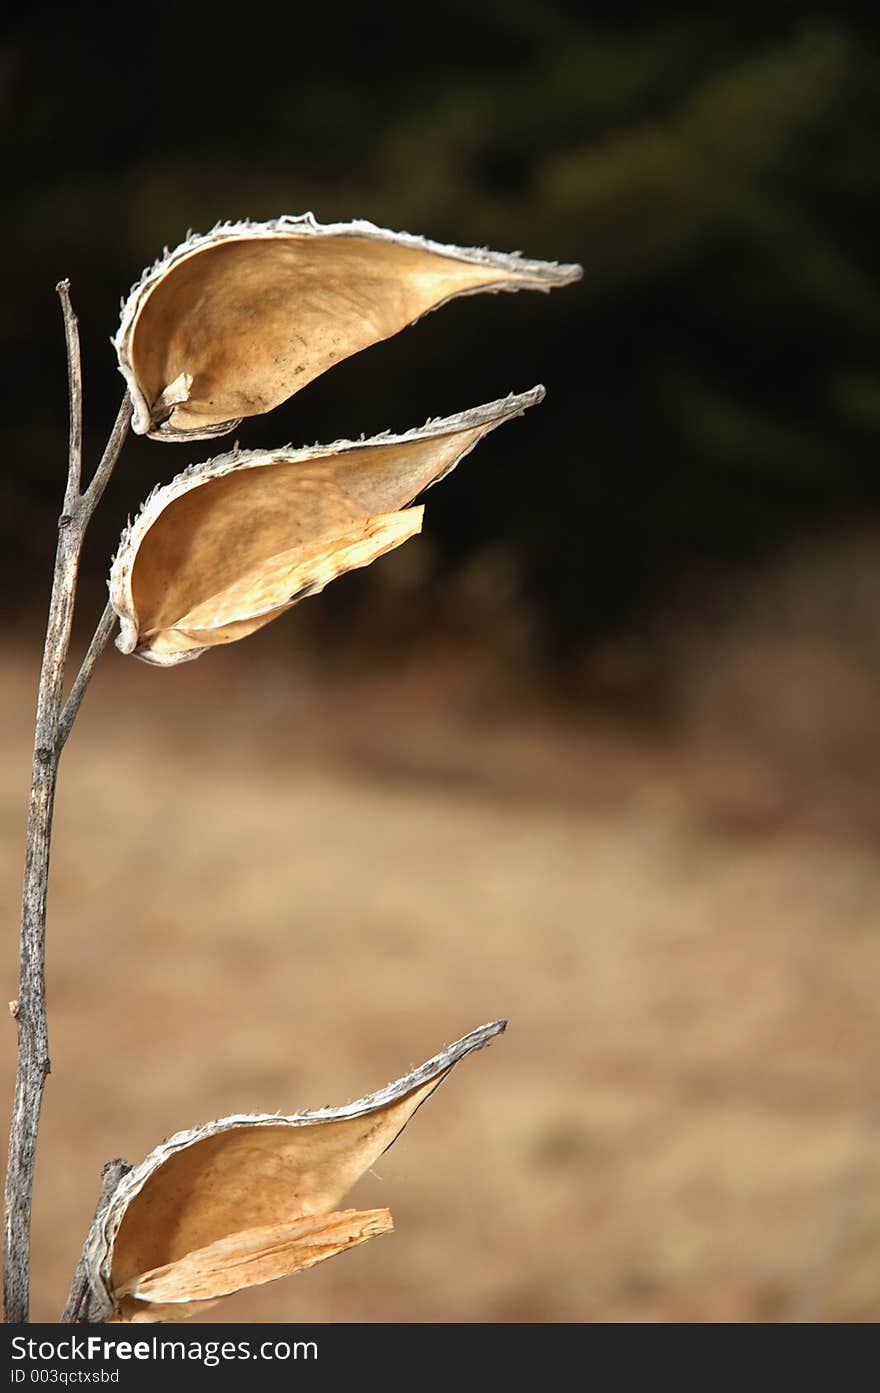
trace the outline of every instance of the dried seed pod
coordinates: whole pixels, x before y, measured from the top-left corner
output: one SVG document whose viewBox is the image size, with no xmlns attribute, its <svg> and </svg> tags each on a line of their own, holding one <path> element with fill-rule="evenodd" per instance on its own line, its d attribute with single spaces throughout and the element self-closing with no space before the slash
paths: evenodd
<svg viewBox="0 0 880 1393">
<path fill-rule="evenodd" d="M 394 334 L 429 311 L 458 296 L 486 290 L 550 289 L 579 279 L 581 267 L 525 259 L 519 255 L 448 246 L 379 228 L 366 221 L 321 225 L 309 214 L 267 222 L 221 225 L 205 236 L 192 236 L 146 271 L 125 302 L 114 344 L 133 402 L 133 430 L 166 440 L 206 438 L 231 431 L 243 417 L 268 412 L 340 360 Z"/>
<path fill-rule="evenodd" d="M 365 565 L 420 531 L 423 509 L 405 507 L 422 491 L 445 476 L 482 436 L 544 398 L 541 386 L 400 435 L 293 450 L 233 452 L 189 468 L 169 484 L 154 491 L 124 536 L 110 572 L 110 598 L 121 624 L 116 646 L 154 664 L 171 665 L 197 657 L 208 648 L 247 636 L 344 572 Z"/>
<path fill-rule="evenodd" d="M 123 1177 L 91 1229 L 86 1247 L 90 1320 L 148 1321 L 185 1319 L 235 1291 L 299 1271 L 392 1228 L 388 1210 L 336 1211 L 336 1206 L 354 1183 L 396 1139 L 410 1118 L 460 1060 L 501 1033 L 507 1023 L 498 1020 L 469 1034 L 397 1082 L 348 1105 L 291 1115 L 244 1115 L 227 1117 L 171 1137 Z"/>
</svg>

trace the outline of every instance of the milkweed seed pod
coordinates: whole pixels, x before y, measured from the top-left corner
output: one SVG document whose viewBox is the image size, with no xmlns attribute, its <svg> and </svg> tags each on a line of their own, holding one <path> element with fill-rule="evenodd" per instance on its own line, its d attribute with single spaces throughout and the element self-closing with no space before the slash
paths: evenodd
<svg viewBox="0 0 880 1393">
<path fill-rule="evenodd" d="M 198 656 L 208 648 L 247 636 L 345 572 L 366 565 L 420 531 L 424 508 L 406 506 L 421 492 L 447 475 L 484 435 L 544 398 L 541 386 L 396 436 L 387 434 L 365 440 L 299 449 L 234 451 L 188 468 L 168 485 L 155 490 L 123 536 L 110 575 L 110 600 L 121 624 L 116 646 L 156 665 L 172 665 Z"/>
<path fill-rule="evenodd" d="M 86 1246 L 86 1267 L 91 1292 L 90 1319 L 123 1322 L 179 1320 L 198 1314 L 227 1294 L 295 1273 L 393 1228 L 388 1209 L 338 1211 L 336 1207 L 355 1182 L 397 1138 L 409 1120 L 459 1061 L 500 1034 L 507 1023 L 500 1020 L 477 1029 L 395 1083 L 347 1105 L 290 1115 L 243 1115 L 226 1117 L 171 1137 L 125 1175 L 92 1226 Z"/>
<path fill-rule="evenodd" d="M 268 412 L 339 361 L 386 338 L 454 298 L 483 291 L 547 290 L 579 279 L 581 268 L 477 249 L 448 246 L 360 221 L 323 225 L 308 214 L 265 222 L 220 225 L 207 235 L 192 236 L 146 271 L 122 306 L 121 323 L 113 344 L 133 402 L 133 431 L 163 440 L 202 439 L 232 431 L 243 417 Z"/>
</svg>

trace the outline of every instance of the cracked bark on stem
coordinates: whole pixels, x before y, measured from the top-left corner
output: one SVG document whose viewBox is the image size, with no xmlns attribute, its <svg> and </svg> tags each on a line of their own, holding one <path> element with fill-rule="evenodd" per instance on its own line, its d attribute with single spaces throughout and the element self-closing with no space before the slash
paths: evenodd
<svg viewBox="0 0 880 1393">
<path fill-rule="evenodd" d="M 107 448 L 88 490 L 81 494 L 81 374 L 77 322 L 70 303 L 68 282 L 61 282 L 57 288 L 62 303 L 68 356 L 70 396 L 70 448 L 63 511 L 58 523 L 58 538 L 46 636 L 39 681 L 22 900 L 19 998 L 13 1009 L 18 1026 L 18 1064 L 6 1179 L 4 1299 L 7 1323 L 24 1323 L 29 1313 L 30 1229 L 36 1142 L 45 1079 L 50 1071 L 45 988 L 45 925 L 52 819 L 60 753 L 74 715 L 63 732 L 61 722 L 64 670 L 69 649 L 79 563 L 85 531 L 118 456 L 128 429 L 132 409 L 126 392 Z"/>
</svg>

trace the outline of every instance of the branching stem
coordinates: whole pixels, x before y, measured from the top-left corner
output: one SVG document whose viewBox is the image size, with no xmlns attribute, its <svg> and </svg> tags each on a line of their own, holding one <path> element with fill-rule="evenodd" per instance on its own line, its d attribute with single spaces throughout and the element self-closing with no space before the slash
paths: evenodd
<svg viewBox="0 0 880 1393">
<path fill-rule="evenodd" d="M 4 1292 L 7 1324 L 28 1321 L 31 1211 L 37 1134 L 45 1079 L 50 1071 L 45 990 L 45 926 L 52 820 L 60 754 L 96 662 L 113 628 L 106 610 L 62 714 L 64 672 L 70 644 L 78 571 L 85 531 L 122 448 L 130 423 L 131 407 L 127 392 L 101 461 L 85 493 L 81 492 L 82 462 L 82 383 L 77 322 L 70 303 L 68 281 L 57 286 L 63 310 L 68 359 L 70 406 L 70 436 L 67 481 L 58 537 L 46 635 L 39 681 L 23 887 L 19 997 L 12 1010 L 18 1025 L 18 1066 L 10 1135 L 5 1197 Z"/>
</svg>

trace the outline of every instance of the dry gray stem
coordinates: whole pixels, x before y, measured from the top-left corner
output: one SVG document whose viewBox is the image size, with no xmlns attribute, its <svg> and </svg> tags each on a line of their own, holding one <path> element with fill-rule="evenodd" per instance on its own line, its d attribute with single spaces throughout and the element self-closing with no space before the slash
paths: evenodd
<svg viewBox="0 0 880 1393">
<path fill-rule="evenodd" d="M 102 1323 L 110 1310 L 102 1293 L 93 1291 L 89 1278 L 88 1248 L 91 1231 L 85 1242 L 77 1267 L 65 1307 L 60 1319 L 62 1323 Z M 131 1165 L 121 1158 L 115 1158 L 104 1166 L 102 1176 L 102 1186 L 93 1221 L 92 1227 L 99 1225 L 121 1179 L 132 1169 Z"/>
<path fill-rule="evenodd" d="M 61 717 L 65 665 L 69 649 L 79 563 L 85 531 L 118 456 L 130 423 L 131 407 L 126 393 L 104 456 L 87 491 L 81 494 L 81 415 L 82 387 L 78 333 L 66 281 L 57 286 L 63 309 L 68 356 L 70 396 L 70 447 L 63 510 L 58 526 L 58 538 L 45 644 L 39 681 L 22 900 L 19 997 L 15 1014 L 19 1030 L 18 1067 L 10 1135 L 5 1197 L 5 1310 L 7 1323 L 22 1323 L 28 1320 L 31 1210 L 36 1143 L 45 1077 L 50 1073 L 45 991 L 45 925 L 52 819 L 60 753 L 98 654 L 84 664 L 85 676 L 65 726 Z"/>
<path fill-rule="evenodd" d="M 71 688 L 59 719 L 57 740 L 59 753 L 66 742 L 98 660 L 106 647 L 117 624 L 117 617 L 109 600 L 96 628 L 78 674 Z"/>
</svg>

